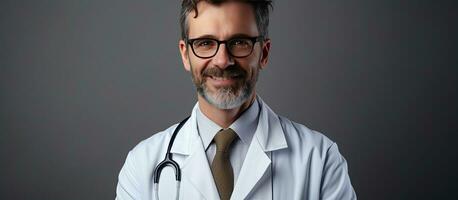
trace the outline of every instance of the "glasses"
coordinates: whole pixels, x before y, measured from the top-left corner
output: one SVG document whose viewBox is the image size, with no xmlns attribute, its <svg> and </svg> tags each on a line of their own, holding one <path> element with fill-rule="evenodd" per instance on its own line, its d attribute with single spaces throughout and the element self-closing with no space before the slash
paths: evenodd
<svg viewBox="0 0 458 200">
<path fill-rule="evenodd" d="M 228 40 L 222 41 L 210 38 L 206 38 L 186 39 L 187 43 L 190 44 L 192 50 L 195 56 L 202 58 L 210 58 L 216 55 L 218 51 L 220 44 L 224 43 L 227 51 L 232 57 L 239 58 L 247 57 L 252 53 L 255 43 L 262 40 L 262 35 L 257 37 L 251 37 L 233 38 Z"/>
</svg>

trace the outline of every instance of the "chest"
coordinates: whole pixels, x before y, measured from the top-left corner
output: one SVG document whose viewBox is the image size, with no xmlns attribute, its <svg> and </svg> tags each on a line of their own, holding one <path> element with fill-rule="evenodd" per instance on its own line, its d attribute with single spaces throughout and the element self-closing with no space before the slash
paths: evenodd
<svg viewBox="0 0 458 200">
<path fill-rule="evenodd" d="M 284 155 L 280 152 L 272 152 L 269 156 L 271 162 L 255 182 L 250 184 L 250 182 L 244 181 L 245 177 L 241 177 L 237 182 L 231 199 L 260 199 L 264 200 L 275 199 L 319 199 L 320 183 L 321 172 L 320 167 L 313 163 L 296 159 Z M 160 182 L 158 195 L 160 199 L 175 199 L 177 194 L 180 199 L 205 199 L 219 199 L 217 191 L 212 182 L 206 182 L 202 168 L 198 168 L 191 170 L 185 170 L 182 175 L 183 179 L 179 185 L 176 184 L 174 177 L 174 171 L 171 169 L 164 169 Z M 191 173 L 197 174 L 202 173 L 201 176 L 196 176 Z M 255 164 L 250 166 L 256 168 Z M 195 179 L 185 178 L 187 177 L 192 177 Z"/>
</svg>

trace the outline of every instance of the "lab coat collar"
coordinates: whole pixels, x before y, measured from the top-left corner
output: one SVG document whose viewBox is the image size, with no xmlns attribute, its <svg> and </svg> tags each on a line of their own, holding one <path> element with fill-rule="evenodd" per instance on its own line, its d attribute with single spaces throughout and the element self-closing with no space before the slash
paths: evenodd
<svg viewBox="0 0 458 200">
<path fill-rule="evenodd" d="M 196 103 L 191 113 L 191 115 L 184 125 L 182 127 L 176 137 L 173 145 L 171 149 L 171 153 L 173 153 L 185 155 L 189 155 L 192 149 L 194 141 L 195 140 L 191 138 L 195 138 L 199 136 L 197 129 L 197 121 L 196 112 L 198 108 L 198 103 Z"/>
<path fill-rule="evenodd" d="M 255 135 L 262 149 L 266 152 L 273 151 L 285 148 L 288 148 L 287 143 L 285 138 L 285 134 L 281 125 L 281 123 L 278 115 L 276 115 L 264 101 L 258 96 L 257 96 L 260 107 L 260 113 L 258 125 Z"/>
<path fill-rule="evenodd" d="M 258 141 L 260 146 L 264 152 L 274 151 L 280 149 L 287 148 L 287 145 L 283 130 L 278 116 L 271 109 L 259 96 L 256 96 L 260 109 L 259 120 L 257 128 L 255 132 L 254 136 Z M 198 137 L 196 113 L 198 108 L 198 103 L 196 103 L 193 109 L 190 117 L 177 135 L 171 150 L 172 153 L 176 153 L 184 155 L 189 155 L 192 148 L 194 142 L 195 142 L 192 138 Z"/>
</svg>

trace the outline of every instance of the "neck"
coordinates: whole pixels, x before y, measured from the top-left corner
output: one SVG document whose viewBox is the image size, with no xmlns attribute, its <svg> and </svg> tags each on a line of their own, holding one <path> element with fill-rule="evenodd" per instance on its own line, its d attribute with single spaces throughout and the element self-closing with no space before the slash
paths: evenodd
<svg viewBox="0 0 458 200">
<path fill-rule="evenodd" d="M 198 96 L 199 108 L 204 115 L 217 124 L 223 128 L 227 128 L 246 110 L 254 101 L 256 95 L 254 91 L 249 99 L 245 102 L 239 107 L 231 109 L 220 109 L 208 103 L 204 98 L 199 95 L 196 96 Z"/>
</svg>

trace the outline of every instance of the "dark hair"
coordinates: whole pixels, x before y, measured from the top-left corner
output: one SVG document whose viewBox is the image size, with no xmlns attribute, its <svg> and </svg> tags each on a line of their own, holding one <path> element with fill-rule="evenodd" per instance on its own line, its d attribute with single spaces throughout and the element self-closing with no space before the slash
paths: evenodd
<svg viewBox="0 0 458 200">
<path fill-rule="evenodd" d="M 273 9 L 271 0 L 237 0 L 243 2 L 250 4 L 253 8 L 254 13 L 258 31 L 263 38 L 268 38 L 269 11 L 269 7 Z M 198 17 L 197 3 L 200 1 L 205 1 L 211 4 L 219 4 L 228 0 L 182 0 L 182 4 L 180 14 L 181 39 L 187 38 L 189 28 L 188 26 L 187 17 L 190 12 L 194 10 L 195 14 L 194 18 Z"/>
</svg>

